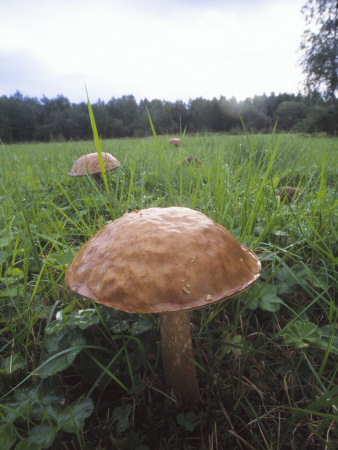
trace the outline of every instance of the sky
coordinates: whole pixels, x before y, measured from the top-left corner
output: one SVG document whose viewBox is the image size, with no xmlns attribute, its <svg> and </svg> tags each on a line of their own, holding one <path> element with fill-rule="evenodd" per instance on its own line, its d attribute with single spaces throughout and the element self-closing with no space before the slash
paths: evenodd
<svg viewBox="0 0 338 450">
<path fill-rule="evenodd" d="M 302 89 L 303 76 L 299 62 L 301 37 L 305 29 L 304 18 L 300 11 L 306 0 L 0 0 L 0 95 L 12 96 L 18 89 L 24 96 L 50 99 L 63 95 L 76 104 L 86 100 L 86 87 L 92 104 L 99 99 L 105 102 L 126 95 L 133 95 L 137 101 L 145 98 L 170 101 L 194 99 L 200 97 L 207 99 L 223 96 L 242 100 L 266 93 L 299 93 Z"/>
</svg>

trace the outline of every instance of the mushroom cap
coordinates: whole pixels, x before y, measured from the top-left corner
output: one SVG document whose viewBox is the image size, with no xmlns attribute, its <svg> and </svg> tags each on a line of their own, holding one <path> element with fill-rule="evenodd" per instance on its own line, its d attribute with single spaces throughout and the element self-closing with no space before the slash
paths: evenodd
<svg viewBox="0 0 338 450">
<path fill-rule="evenodd" d="M 168 143 L 172 144 L 176 146 L 177 146 L 181 143 L 181 139 L 177 138 L 170 138 L 169 140 L 168 138 Z"/>
<path fill-rule="evenodd" d="M 196 166 L 200 166 L 202 165 L 199 159 L 196 157 L 192 155 L 190 155 L 186 157 L 181 161 L 176 164 L 177 169 L 178 168 L 183 164 L 187 166 L 192 165 Z"/>
<path fill-rule="evenodd" d="M 158 313 L 198 308 L 237 294 L 247 288 L 259 278 L 262 265 L 255 253 L 240 243 L 222 226 L 198 211 L 181 207 L 168 208 L 152 208 L 128 213 L 105 226 L 99 231 L 82 247 L 67 269 L 65 281 L 71 290 L 109 307 L 132 313 Z"/>
<path fill-rule="evenodd" d="M 68 175 L 75 176 L 83 176 L 88 174 L 92 174 L 101 173 L 98 155 L 95 151 L 95 153 L 86 154 L 77 159 L 73 165 Z M 102 156 L 104 164 L 105 170 L 108 171 L 112 170 L 120 166 L 120 162 L 109 153 L 102 152 Z"/>
<path fill-rule="evenodd" d="M 298 197 L 299 201 L 303 198 L 304 194 L 304 192 L 301 188 L 297 187 L 287 186 L 283 186 L 277 191 L 277 195 L 281 197 L 281 199 L 285 200 L 290 203 L 293 199 L 294 197 Z"/>
</svg>

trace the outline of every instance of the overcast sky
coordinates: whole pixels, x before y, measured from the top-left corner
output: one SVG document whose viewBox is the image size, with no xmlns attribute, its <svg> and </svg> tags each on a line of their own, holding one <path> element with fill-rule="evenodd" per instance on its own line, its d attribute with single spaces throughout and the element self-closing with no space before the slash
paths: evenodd
<svg viewBox="0 0 338 450">
<path fill-rule="evenodd" d="M 306 0 L 0 0 L 0 95 L 10 96 L 18 89 L 23 95 L 40 98 L 44 95 L 50 99 L 62 94 L 72 102 L 86 101 L 85 83 L 93 104 L 99 99 L 107 101 L 114 97 L 131 94 L 138 100 L 155 98 L 171 101 L 193 99 L 199 97 L 209 99 L 223 95 L 227 98 L 235 97 L 240 100 L 256 95 L 285 92 L 296 93 L 302 89 L 302 71 L 298 63 L 300 38 L 305 28 L 304 18 L 300 11 Z"/>
</svg>

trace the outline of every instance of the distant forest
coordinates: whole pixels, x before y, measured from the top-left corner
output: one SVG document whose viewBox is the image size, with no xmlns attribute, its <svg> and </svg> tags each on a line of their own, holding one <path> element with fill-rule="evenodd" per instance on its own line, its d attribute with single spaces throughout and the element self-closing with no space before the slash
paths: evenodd
<svg viewBox="0 0 338 450">
<path fill-rule="evenodd" d="M 92 106 L 100 138 L 143 137 L 151 134 L 147 110 L 149 111 L 157 134 L 178 134 L 184 130 L 188 133 L 216 132 L 234 134 L 243 133 L 243 124 L 249 132 L 269 133 L 277 123 L 277 131 L 312 133 L 324 132 L 333 136 L 337 133 L 338 117 L 338 101 L 325 101 L 317 91 L 306 96 L 299 94 L 275 94 L 255 96 L 239 102 L 235 98 L 227 99 L 223 97 L 210 99 L 196 98 L 186 103 L 182 101 L 170 102 L 156 99 L 149 101 L 145 99 L 138 103 L 132 95 L 127 95 L 120 98 L 113 98 L 106 103 L 99 100 Z M 40 99 L 27 97 L 17 91 L 13 96 L 0 96 L 0 138 L 3 143 L 26 142 L 41 142 L 77 140 L 92 140 L 92 133 L 87 104 L 83 102 L 78 104 L 72 103 L 62 94 L 50 100 L 44 96 Z"/>
</svg>

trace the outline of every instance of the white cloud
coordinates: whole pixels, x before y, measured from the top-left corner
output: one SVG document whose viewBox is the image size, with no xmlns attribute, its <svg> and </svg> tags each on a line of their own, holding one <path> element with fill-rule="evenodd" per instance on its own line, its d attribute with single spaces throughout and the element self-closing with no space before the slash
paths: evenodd
<svg viewBox="0 0 338 450">
<path fill-rule="evenodd" d="M 297 64 L 297 51 L 304 21 L 299 11 L 302 1 L 251 1 L 237 2 L 212 0 L 208 2 L 196 1 L 115 0 L 79 1 L 2 0 L 0 7 L 2 22 L 0 33 L 0 56 L 7 54 L 7 65 L 11 66 L 0 78 L 0 92 L 9 95 L 19 89 L 24 95 L 53 97 L 60 93 L 77 102 L 85 99 L 84 82 L 86 82 L 92 102 L 99 98 L 106 100 L 126 94 L 133 94 L 138 100 L 145 97 L 166 99 L 170 101 L 200 97 L 209 98 L 220 95 L 233 96 L 239 99 L 265 92 L 296 92 L 300 87 L 301 71 Z"/>
</svg>

